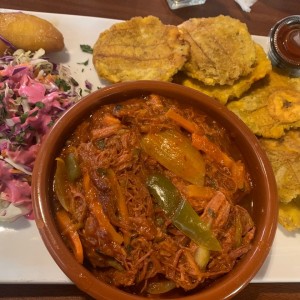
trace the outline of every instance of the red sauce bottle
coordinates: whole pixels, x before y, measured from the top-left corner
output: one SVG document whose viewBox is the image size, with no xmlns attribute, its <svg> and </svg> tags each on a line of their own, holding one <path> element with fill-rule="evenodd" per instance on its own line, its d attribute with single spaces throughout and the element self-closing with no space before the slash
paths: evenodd
<svg viewBox="0 0 300 300">
<path fill-rule="evenodd" d="M 294 15 L 285 18 L 276 23 L 272 28 L 270 32 L 270 46 L 268 55 L 273 65 L 287 72 L 291 76 L 300 77 L 300 15 Z"/>
</svg>

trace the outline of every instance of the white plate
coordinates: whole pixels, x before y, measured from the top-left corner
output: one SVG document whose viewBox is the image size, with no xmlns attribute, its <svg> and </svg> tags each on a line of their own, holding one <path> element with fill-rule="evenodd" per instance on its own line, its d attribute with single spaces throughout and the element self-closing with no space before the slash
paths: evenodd
<svg viewBox="0 0 300 300">
<path fill-rule="evenodd" d="M 34 222 L 22 218 L 11 224 L 0 224 L 0 283 L 70 283 L 70 281 L 58 267 L 48 252 L 43 243 Z M 51 59 L 56 62 L 62 62 L 70 67 L 73 76 L 83 87 L 85 80 L 91 81 L 94 90 L 107 84 L 99 79 L 92 65 L 92 55 L 81 52 L 80 44 L 87 44 L 93 46 L 100 32 L 108 28 L 118 21 L 109 19 L 78 16 L 28 12 L 48 20 L 54 24 L 63 34 L 65 39 L 66 51 L 59 54 L 52 55 Z M 289 234 L 279 226 L 273 246 L 267 260 L 252 282 L 300 282 L 300 261 L 299 257 L 300 249 L 300 232 Z M 254 39 L 262 45 L 263 45 L 266 51 L 268 39 L 266 37 L 254 36 Z M 89 58 L 89 65 L 85 67 L 79 64 L 87 60 Z M 0 8 L 0 12 L 9 11 Z"/>
</svg>

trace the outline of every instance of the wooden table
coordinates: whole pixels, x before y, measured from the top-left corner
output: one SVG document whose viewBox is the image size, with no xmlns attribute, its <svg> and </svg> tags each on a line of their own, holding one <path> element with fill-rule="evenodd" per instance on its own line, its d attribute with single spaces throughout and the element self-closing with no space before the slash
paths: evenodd
<svg viewBox="0 0 300 300">
<path fill-rule="evenodd" d="M 83 0 L 1 0 L 1 8 L 58 13 L 92 16 L 117 19 L 128 19 L 134 16 L 141 16 L 154 15 L 160 18 L 163 22 L 176 25 L 189 18 L 194 17 L 203 17 L 216 16 L 220 14 L 229 15 L 246 23 L 251 34 L 258 35 L 268 35 L 270 29 L 275 22 L 284 17 L 296 14 L 300 14 L 300 0 L 259 0 L 252 8 L 251 13 L 244 13 L 234 0 L 209 0 L 203 5 L 171 11 L 165 0 Z M 0 299 L 30 299 L 34 298 L 43 299 L 91 299 L 79 290 L 73 285 L 37 285 L 33 284 L 25 285 L 14 285 L 0 285 Z M 254 300 L 285 300 L 287 299 L 300 300 L 300 283 L 251 283 L 237 296 L 233 299 Z"/>
<path fill-rule="evenodd" d="M 232 0 L 207 0 L 204 5 L 179 9 L 174 11 L 170 10 L 165 0 L 112 0 L 108 1 L 102 0 L 61 0 L 57 1 L 37 0 L 0 0 L 0 8 L 8 8 L 24 10 L 49 12 L 102 17 L 117 19 L 127 19 L 136 16 L 146 16 L 151 14 L 160 18 L 163 22 L 176 25 L 189 18 L 194 17 L 203 17 L 216 16 L 220 14 L 228 15 L 237 18 L 246 23 L 251 34 L 258 35 L 268 35 L 270 29 L 275 22 L 284 17 L 296 14 L 300 14 L 300 4 L 299 0 L 260 0 L 253 6 L 250 14 L 242 11 L 237 3 Z"/>
</svg>

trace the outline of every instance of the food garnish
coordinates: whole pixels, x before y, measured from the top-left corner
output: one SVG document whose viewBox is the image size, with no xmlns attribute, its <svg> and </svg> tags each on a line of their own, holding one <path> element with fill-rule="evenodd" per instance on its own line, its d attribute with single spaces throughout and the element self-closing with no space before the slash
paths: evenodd
<svg viewBox="0 0 300 300">
<path fill-rule="evenodd" d="M 81 43 L 80 47 L 82 51 L 88 53 L 92 54 L 93 53 L 93 49 L 90 45 L 82 44 Z"/>
</svg>

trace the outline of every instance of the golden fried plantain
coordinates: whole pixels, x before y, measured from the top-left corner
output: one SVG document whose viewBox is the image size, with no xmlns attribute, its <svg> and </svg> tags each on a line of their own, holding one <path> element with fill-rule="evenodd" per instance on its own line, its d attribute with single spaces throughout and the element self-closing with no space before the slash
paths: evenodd
<svg viewBox="0 0 300 300">
<path fill-rule="evenodd" d="M 279 219 L 278 217 L 279 222 L 283 227 L 289 231 L 294 231 L 300 229 L 300 198 L 298 198 L 288 203 L 279 203 Z"/>
<path fill-rule="evenodd" d="M 254 88 L 248 91 L 246 95 L 237 101 L 233 101 L 227 104 L 228 109 L 229 109 L 240 117 L 256 135 L 268 138 L 279 138 L 283 136 L 287 130 L 291 129 L 300 128 L 300 115 L 299 111 L 300 107 L 300 100 L 299 96 L 300 88 L 300 78 L 290 78 L 285 76 L 278 71 L 274 69 L 264 81 L 264 79 Z"/>
<path fill-rule="evenodd" d="M 200 81 L 208 85 L 222 85 L 226 84 L 231 85 L 242 76 L 246 76 L 252 72 L 256 61 L 256 52 L 254 43 L 246 25 L 238 20 L 227 16 L 219 15 L 221 16 L 206 18 L 193 18 L 186 21 L 178 26 L 183 32 L 184 39 L 190 43 L 191 47 L 191 53 L 190 57 L 183 68 L 187 75 Z"/>
<path fill-rule="evenodd" d="M 64 47 L 64 39 L 62 34 L 48 21 L 33 15 L 28 14 L 20 12 L 15 13 L 0 13 L 0 35 L 8 41 L 14 46 L 21 49 L 33 51 L 36 51 L 42 48 L 47 52 L 53 52 L 62 50 Z M 4 52 L 8 47 L 4 42 L 0 40 L 0 54 Z"/>
<path fill-rule="evenodd" d="M 279 90 L 272 93 L 268 98 L 268 108 L 270 116 L 276 120 L 283 123 L 291 123 L 296 122 L 300 120 L 300 97 L 298 91 L 290 90 Z"/>
<path fill-rule="evenodd" d="M 256 44 L 257 61 L 255 66 L 252 72 L 246 76 L 242 77 L 232 85 L 216 85 L 212 86 L 206 85 L 198 80 L 187 76 L 182 72 L 174 77 L 174 82 L 196 89 L 218 100 L 223 104 L 225 104 L 230 100 L 238 98 L 250 88 L 253 83 L 263 78 L 271 72 L 272 68 L 271 63 L 265 53 L 263 49 L 260 45 Z"/>
<path fill-rule="evenodd" d="M 187 42 L 183 40 L 181 33 L 176 26 L 169 25 L 165 25 L 157 18 L 153 16 L 149 16 L 144 18 L 140 17 L 133 18 L 128 21 L 121 22 L 114 25 L 109 29 L 101 33 L 93 48 L 93 62 L 99 76 L 104 78 L 113 83 L 132 80 L 150 79 L 155 80 L 170 81 L 174 74 L 178 72 L 186 61 L 189 51 L 189 46 Z"/>
<path fill-rule="evenodd" d="M 287 203 L 292 201 L 298 197 L 300 197 L 300 130 L 290 130 L 280 139 L 269 139 L 261 138 L 260 143 L 262 147 L 266 152 L 269 159 L 272 165 L 277 184 L 279 199 L 282 203 Z"/>
</svg>

